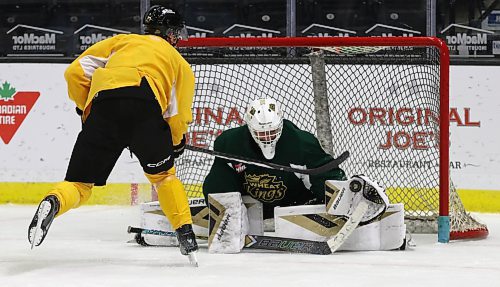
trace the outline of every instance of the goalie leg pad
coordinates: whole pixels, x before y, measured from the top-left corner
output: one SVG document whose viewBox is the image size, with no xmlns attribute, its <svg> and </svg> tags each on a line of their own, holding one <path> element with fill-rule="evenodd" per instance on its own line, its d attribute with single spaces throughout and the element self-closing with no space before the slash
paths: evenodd
<svg viewBox="0 0 500 287">
<path fill-rule="evenodd" d="M 345 216 L 337 216 L 325 213 L 325 205 L 302 205 L 304 206 L 280 207 L 275 207 L 274 212 L 275 216 L 276 236 L 281 237 L 307 240 L 318 241 L 326 241 L 337 234 L 346 222 L 347 220 Z M 390 204 L 385 212 L 378 218 L 368 223 L 358 225 L 357 227 L 341 246 L 338 250 L 362 251 L 379 250 L 391 250 L 398 249 L 404 243 L 406 228 L 404 221 L 404 208 L 402 203 Z"/>
<path fill-rule="evenodd" d="M 242 196 L 243 203 L 247 210 L 248 219 L 249 223 L 249 228 L 248 233 L 254 235 L 263 235 L 264 233 L 263 207 L 263 204 L 259 201 L 249 196 L 245 195 L 246 196 Z"/>
<path fill-rule="evenodd" d="M 324 204 L 318 205 L 307 205 L 283 207 L 275 207 L 274 212 L 275 235 L 279 237 L 299 239 L 315 241 L 325 241 L 336 234 L 344 224 L 346 221 L 345 217 L 328 214 L 327 215 Z"/>
<path fill-rule="evenodd" d="M 394 250 L 400 248 L 404 242 L 406 230 L 406 226 L 404 223 L 404 207 L 402 203 L 390 204 L 381 217 L 366 224 L 359 225 L 350 236 L 342 245 L 339 250 L 363 251 L 380 250 Z"/>
<path fill-rule="evenodd" d="M 140 204 L 140 210 L 141 216 L 140 221 L 140 227 L 144 229 L 157 230 L 168 232 L 176 231 L 172 227 L 170 223 L 164 214 L 158 201 L 148 202 Z M 136 234 L 141 237 L 141 242 L 146 243 L 143 245 L 160 246 L 178 246 L 178 242 L 176 236 L 162 236 L 151 234 Z M 138 243 L 142 245 L 139 241 Z"/>
<path fill-rule="evenodd" d="M 242 201 L 241 194 L 238 192 L 229 192 L 231 193 L 208 194 L 209 214 L 209 227 L 208 250 L 211 253 L 239 253 L 244 246 L 245 239 L 245 235 L 248 234 L 249 226 L 246 208 Z"/>
<path fill-rule="evenodd" d="M 158 230 L 168 232 L 172 232 L 176 231 L 172 227 L 169 221 L 164 214 L 158 201 L 148 202 L 140 204 L 140 227 L 149 230 Z M 195 235 L 204 238 L 208 237 L 208 207 L 206 206 L 204 198 L 191 198 L 189 201 L 189 205 L 192 216 L 193 223 L 192 227 Z M 141 238 L 145 245 L 160 246 L 177 246 L 178 242 L 175 236 L 170 237 L 151 234 L 140 234 Z"/>
</svg>

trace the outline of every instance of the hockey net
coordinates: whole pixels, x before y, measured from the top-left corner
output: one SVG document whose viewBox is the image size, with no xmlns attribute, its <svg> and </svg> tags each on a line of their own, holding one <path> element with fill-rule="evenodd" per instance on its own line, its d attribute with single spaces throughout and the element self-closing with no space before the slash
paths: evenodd
<svg viewBox="0 0 500 287">
<path fill-rule="evenodd" d="M 192 65 L 196 78 L 196 91 L 193 109 L 194 121 L 189 130 L 189 144 L 212 149 L 215 138 L 224 130 L 242 125 L 244 111 L 250 101 L 263 96 L 274 98 L 281 104 L 285 116 L 299 127 L 316 135 L 327 152 L 336 156 L 348 149 L 351 157 L 341 165 L 348 175 L 365 174 L 385 187 L 391 201 L 405 203 L 407 225 L 410 231 L 422 233 L 438 232 L 439 241 L 445 242 L 449 239 L 485 237 L 488 232 L 486 227 L 466 212 L 449 178 L 448 136 L 449 132 L 448 81 L 449 60 L 447 46 L 436 38 L 391 37 L 387 38 L 354 38 L 231 38 L 191 39 L 179 50 Z M 202 153 L 187 151 L 176 163 L 178 175 L 185 185 L 190 197 L 202 197 L 201 185 L 213 161 L 213 157 Z"/>
</svg>

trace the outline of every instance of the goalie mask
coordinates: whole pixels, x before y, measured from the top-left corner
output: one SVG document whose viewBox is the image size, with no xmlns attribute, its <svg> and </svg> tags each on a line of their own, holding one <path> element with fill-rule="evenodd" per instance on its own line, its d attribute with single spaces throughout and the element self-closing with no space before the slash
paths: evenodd
<svg viewBox="0 0 500 287">
<path fill-rule="evenodd" d="M 258 99 L 253 101 L 249 106 L 245 114 L 245 121 L 253 138 L 260 148 L 263 154 L 266 159 L 270 159 L 274 158 L 276 145 L 282 133 L 283 123 L 283 114 L 279 106 L 275 100 L 267 98 L 268 99 Z"/>
<path fill-rule="evenodd" d="M 188 36 L 187 30 L 185 26 L 184 21 L 181 15 L 177 12 L 171 9 L 166 8 L 160 5 L 154 5 L 146 12 L 143 19 L 143 23 L 145 28 L 145 34 L 157 35 L 163 38 L 173 46 L 175 47 L 180 39 L 187 40 Z"/>
</svg>

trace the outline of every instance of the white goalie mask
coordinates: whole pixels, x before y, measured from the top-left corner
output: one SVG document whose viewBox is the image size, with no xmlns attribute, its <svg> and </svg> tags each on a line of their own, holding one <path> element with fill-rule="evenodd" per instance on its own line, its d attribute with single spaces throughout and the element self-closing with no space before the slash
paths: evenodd
<svg viewBox="0 0 500 287">
<path fill-rule="evenodd" d="M 283 123 L 283 113 L 276 101 L 268 98 L 264 98 L 260 99 L 257 99 L 251 102 L 245 114 L 245 121 L 253 138 L 260 148 L 266 159 L 270 159 L 274 158 L 276 145 L 282 133 Z"/>
</svg>

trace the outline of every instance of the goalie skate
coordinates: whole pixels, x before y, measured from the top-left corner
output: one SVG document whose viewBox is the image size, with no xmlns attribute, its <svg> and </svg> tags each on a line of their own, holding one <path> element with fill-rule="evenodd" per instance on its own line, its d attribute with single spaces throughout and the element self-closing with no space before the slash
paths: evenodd
<svg viewBox="0 0 500 287">
<path fill-rule="evenodd" d="M 196 237 L 193 231 L 191 224 L 186 224 L 176 229 L 177 237 L 179 244 L 181 254 L 185 255 L 189 257 L 190 264 L 198 268 L 198 263 L 196 255 L 198 248 L 197 242 L 196 241 Z"/>
<path fill-rule="evenodd" d="M 60 206 L 59 201 L 56 196 L 51 195 L 44 198 L 39 205 L 37 210 L 29 226 L 28 235 L 28 239 L 31 244 L 31 250 L 35 246 L 39 246 L 43 241 L 48 232 L 51 224 L 58 212 Z"/>
</svg>

